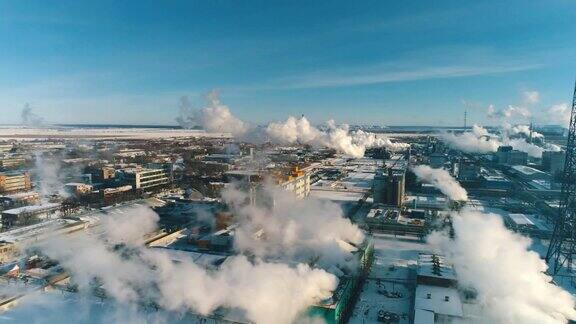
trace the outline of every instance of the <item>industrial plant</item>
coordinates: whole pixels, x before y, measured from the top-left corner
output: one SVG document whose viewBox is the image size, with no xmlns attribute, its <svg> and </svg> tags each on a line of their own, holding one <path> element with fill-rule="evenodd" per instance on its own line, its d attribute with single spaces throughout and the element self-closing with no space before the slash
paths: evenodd
<svg viewBox="0 0 576 324">
<path fill-rule="evenodd" d="M 576 95 L 573 32 L 576 4 L 569 1 L 394 2 L 390 1 L 263 1 L 78 2 L 0 1 L 0 94 L 0 323 L 371 324 L 576 324 Z"/>
</svg>

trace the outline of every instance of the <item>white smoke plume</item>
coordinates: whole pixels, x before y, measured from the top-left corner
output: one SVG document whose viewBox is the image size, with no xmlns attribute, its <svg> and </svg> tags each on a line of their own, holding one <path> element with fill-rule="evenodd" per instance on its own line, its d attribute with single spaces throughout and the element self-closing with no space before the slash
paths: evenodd
<svg viewBox="0 0 576 324">
<path fill-rule="evenodd" d="M 478 125 L 474 125 L 472 131 L 458 134 L 454 133 L 441 133 L 439 137 L 449 146 L 455 149 L 470 153 L 486 153 L 495 152 L 501 144 L 500 140 L 490 135 L 486 129 Z"/>
<path fill-rule="evenodd" d="M 152 302 L 167 310 L 181 313 L 190 311 L 208 316 L 220 307 L 241 310 L 249 321 L 257 323 L 292 323 L 308 306 L 330 296 L 338 282 L 337 278 L 323 270 L 312 268 L 305 264 L 268 263 L 258 259 L 251 263 L 245 256 L 230 256 L 217 271 L 208 271 L 190 261 L 182 260 L 175 264 L 162 249 L 149 249 L 144 246 L 141 238 L 154 228 L 158 216 L 148 208 L 138 207 L 118 215 L 111 215 L 102 225 L 105 233 L 98 236 L 82 233 L 77 235 L 57 238 L 42 243 L 37 246 L 44 254 L 57 261 L 69 272 L 80 292 L 91 293 L 96 282 L 105 292 L 107 296 L 125 307 L 146 304 Z M 122 243 L 126 248 L 119 247 Z"/>
<path fill-rule="evenodd" d="M 176 120 L 181 127 L 185 129 L 191 129 L 195 127 L 200 126 L 194 118 L 194 110 L 188 96 L 184 96 L 180 98 L 179 105 L 179 114 Z"/>
<path fill-rule="evenodd" d="M 319 143 L 323 141 L 323 136 L 324 134 L 315 127 L 303 116 L 300 118 L 296 118 L 291 116 L 284 122 L 273 122 L 269 123 L 266 129 L 266 132 L 270 139 L 276 142 L 283 144 L 304 143 L 302 144 L 315 143 Z"/>
<path fill-rule="evenodd" d="M 206 96 L 207 102 L 207 106 L 198 110 L 193 109 L 187 97 L 182 97 L 180 101 L 180 110 L 179 115 L 176 119 L 180 126 L 184 128 L 191 128 L 197 126 L 201 126 L 204 130 L 208 132 L 229 133 L 236 137 L 240 137 L 246 134 L 251 129 L 250 125 L 237 118 L 232 114 L 227 106 L 222 104 L 219 98 L 219 94 L 217 90 L 213 90 Z"/>
<path fill-rule="evenodd" d="M 459 184 L 457 180 L 452 177 L 446 170 L 438 168 L 432 168 L 426 165 L 420 165 L 412 167 L 412 170 L 421 182 L 422 181 L 431 184 L 437 188 L 450 199 L 456 201 L 467 201 L 468 199 L 467 191 Z"/>
<path fill-rule="evenodd" d="M 505 145 L 510 145 L 514 149 L 519 151 L 526 152 L 529 156 L 537 158 L 541 158 L 542 154 L 545 150 L 544 148 L 534 144 L 529 143 L 524 139 L 509 139 L 506 143 Z"/>
<path fill-rule="evenodd" d="M 42 197 L 46 197 L 55 194 L 65 194 L 64 190 L 64 185 L 59 177 L 62 175 L 61 166 L 58 159 L 53 158 L 47 159 L 42 152 L 35 152 L 34 168 L 32 172 L 34 176 L 38 181 L 38 186 L 39 192 Z"/>
<path fill-rule="evenodd" d="M 332 120 L 328 121 L 326 131 L 320 130 L 312 125 L 304 116 L 297 118 L 291 116 L 284 122 L 274 122 L 269 124 L 266 129 L 266 133 L 271 141 L 284 144 L 292 144 L 297 143 L 318 146 L 325 146 L 354 157 L 363 157 L 367 148 L 376 147 L 383 147 L 395 151 L 403 150 L 408 148 L 410 144 L 402 143 L 395 143 L 383 135 L 378 135 L 365 132 L 361 130 L 350 132 L 348 125 L 343 125 L 339 126 Z"/>
<path fill-rule="evenodd" d="M 566 103 L 561 103 L 552 106 L 546 110 L 545 115 L 546 118 L 549 122 L 558 124 L 564 127 L 568 127 L 570 123 L 571 113 L 571 107 Z"/>
<path fill-rule="evenodd" d="M 401 151 L 410 148 L 410 144 L 406 143 L 398 142 L 394 142 L 386 136 L 382 134 L 376 134 L 362 131 L 361 129 L 357 131 L 353 132 L 351 136 L 353 137 L 354 141 L 367 148 L 378 147 L 384 147 L 392 151 Z"/>
<path fill-rule="evenodd" d="M 235 248 L 242 252 L 248 252 L 259 257 L 271 257 L 283 260 L 289 260 L 306 263 L 316 260 L 316 264 L 328 270 L 342 268 L 356 268 L 356 262 L 351 252 L 357 249 L 352 246 L 360 244 L 364 238 L 362 231 L 348 219 L 344 217 L 342 210 L 339 206 L 329 201 L 320 200 L 311 197 L 307 199 L 298 199 L 293 195 L 271 185 L 266 185 L 257 195 L 256 199 L 264 203 L 244 204 L 251 198 L 249 193 L 233 186 L 223 191 L 222 195 L 239 221 L 239 226 L 235 232 Z M 265 203 L 272 201 L 272 205 Z"/>
<path fill-rule="evenodd" d="M 21 115 L 22 125 L 27 126 L 33 126 L 35 127 L 40 126 L 44 123 L 44 119 L 38 115 L 34 113 L 30 104 L 28 103 L 27 102 L 21 112 Z"/>
<path fill-rule="evenodd" d="M 508 105 L 505 109 L 496 110 L 493 105 L 490 105 L 487 110 L 488 117 L 493 118 L 507 118 L 505 119 L 516 117 L 525 118 L 529 118 L 533 115 L 528 108 L 524 107 Z"/>
<path fill-rule="evenodd" d="M 292 323 L 306 307 L 322 299 L 330 296 L 332 290 L 337 286 L 337 279 L 323 270 L 310 268 L 307 264 L 299 264 L 294 268 L 281 263 L 267 263 L 259 261 L 252 263 L 242 256 L 229 258 L 216 273 L 209 273 L 190 262 L 177 264 L 172 263 L 165 255 L 155 253 L 153 263 L 158 269 L 159 275 L 158 284 L 162 298 L 160 302 L 163 307 L 176 311 L 185 311 L 191 308 L 203 315 L 208 315 L 221 306 L 240 309 L 246 312 L 246 318 L 256 323 Z"/>
<path fill-rule="evenodd" d="M 530 157 L 541 158 L 543 151 L 555 151 L 559 150 L 559 146 L 551 145 L 539 146 L 535 144 L 529 143 L 523 138 L 508 138 L 508 134 L 506 126 L 503 127 L 503 133 L 499 136 L 491 133 L 486 129 L 478 125 L 474 125 L 472 131 L 458 134 L 454 133 L 441 133 L 439 137 L 449 146 L 455 149 L 470 153 L 485 153 L 496 152 L 499 146 L 510 145 L 513 149 L 528 153 Z M 512 129 L 511 125 L 508 130 Z"/>
<path fill-rule="evenodd" d="M 530 324 L 565 323 L 570 319 L 576 319 L 575 302 L 574 296 L 551 283 L 551 278 L 545 274 L 547 266 L 537 253 L 529 250 L 530 240 L 506 229 L 500 217 L 494 214 L 487 214 L 465 209 L 457 214 L 453 214 L 453 222 L 456 238 L 452 240 L 442 234 L 434 233 L 429 237 L 429 241 L 439 246 L 444 254 L 448 255 L 453 262 L 461 285 L 475 288 L 478 293 L 478 299 L 490 323 Z"/>
<path fill-rule="evenodd" d="M 530 136 L 534 139 L 543 139 L 544 135 L 535 131 L 534 130 L 530 131 L 530 126 L 528 125 L 517 125 L 513 126 L 509 123 L 505 122 L 502 127 L 504 131 L 508 133 L 508 135 L 514 136 L 515 135 L 522 135 L 525 137 L 529 138 Z"/>
</svg>

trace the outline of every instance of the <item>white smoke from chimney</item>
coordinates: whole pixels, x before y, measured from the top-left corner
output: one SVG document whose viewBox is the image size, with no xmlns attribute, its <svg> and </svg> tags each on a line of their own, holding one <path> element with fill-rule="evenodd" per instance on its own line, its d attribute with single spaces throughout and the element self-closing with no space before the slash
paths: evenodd
<svg viewBox="0 0 576 324">
<path fill-rule="evenodd" d="M 38 115 L 34 113 L 30 104 L 28 103 L 27 102 L 21 112 L 21 115 L 22 125 L 27 126 L 31 126 L 36 127 L 40 126 L 44 123 L 44 119 Z"/>
<path fill-rule="evenodd" d="M 556 146 L 550 145 L 543 147 L 528 142 L 523 138 L 516 138 L 512 139 L 508 138 L 508 131 L 514 127 L 507 127 L 505 122 L 501 135 L 492 134 L 486 129 L 475 124 L 471 132 L 458 133 L 441 133 L 439 136 L 447 145 L 455 149 L 470 153 L 485 153 L 496 152 L 499 146 L 510 145 L 513 149 L 528 153 L 530 157 L 541 158 L 543 151 L 554 151 L 560 149 Z M 522 127 L 515 129 L 520 132 L 525 130 Z"/>
<path fill-rule="evenodd" d="M 412 167 L 412 170 L 418 178 L 421 181 L 432 184 L 433 186 L 437 188 L 450 199 L 456 201 L 467 201 L 468 199 L 467 192 L 446 170 L 437 168 L 432 168 L 426 165 L 420 165 Z"/>
<path fill-rule="evenodd" d="M 474 124 L 472 131 L 458 134 L 456 133 L 449 133 L 445 132 L 440 134 L 439 136 L 449 147 L 469 153 L 486 153 L 495 152 L 501 144 L 500 140 L 489 134 L 489 132 L 484 128 Z"/>
<path fill-rule="evenodd" d="M 195 120 L 208 132 L 224 132 L 231 133 L 232 135 L 237 137 L 242 136 L 250 129 L 249 125 L 232 115 L 228 107 L 222 104 L 219 99 L 219 95 L 218 91 L 214 90 L 207 95 L 208 105 L 202 109 L 195 112 Z"/>
<path fill-rule="evenodd" d="M 60 177 L 62 175 L 60 162 L 54 158 L 46 159 L 42 152 L 36 151 L 34 154 L 34 167 L 32 170 L 33 177 L 37 179 L 39 192 L 43 199 L 51 195 L 58 194 L 65 195 L 64 186 Z"/>
<path fill-rule="evenodd" d="M 354 141 L 367 148 L 378 147 L 383 147 L 388 149 L 392 151 L 401 151 L 410 148 L 410 144 L 406 143 L 396 142 L 392 142 L 392 140 L 383 134 L 376 134 L 362 131 L 361 129 L 357 131 L 353 132 L 352 136 L 354 139 Z"/>
<path fill-rule="evenodd" d="M 235 231 L 235 248 L 241 252 L 248 252 L 260 257 L 269 257 L 306 263 L 312 260 L 317 260 L 316 264 L 328 270 L 338 268 L 356 268 L 356 261 L 351 252 L 356 249 L 351 245 L 357 245 L 363 242 L 364 236 L 361 230 L 343 215 L 341 208 L 334 203 L 310 197 L 306 199 L 298 199 L 290 193 L 271 185 L 265 185 L 255 198 L 263 203 L 251 204 L 244 204 L 251 198 L 248 192 L 232 186 L 223 191 L 222 196 L 231 208 L 239 224 Z"/>
<path fill-rule="evenodd" d="M 219 94 L 217 90 L 213 90 L 206 95 L 207 104 L 204 108 L 197 110 L 193 109 L 191 104 L 189 98 L 185 96 L 180 99 L 179 110 L 179 116 L 175 119 L 181 127 L 185 128 L 202 127 L 206 132 L 229 133 L 236 137 L 240 137 L 246 134 L 250 130 L 251 126 L 234 116 L 226 105 L 222 104 L 219 98 Z"/>
<path fill-rule="evenodd" d="M 535 139 L 537 138 L 541 139 L 544 138 L 544 135 L 533 130 L 532 129 L 532 133 L 529 125 L 517 125 L 513 126 L 510 124 L 506 122 L 504 122 L 502 126 L 503 131 L 512 136 L 517 135 L 522 135 L 527 138 L 531 136 Z"/>
<path fill-rule="evenodd" d="M 324 134 L 315 127 L 311 125 L 309 121 L 303 116 L 300 118 L 296 118 L 291 116 L 284 122 L 273 122 L 269 123 L 266 129 L 266 133 L 272 141 L 284 144 L 290 144 L 297 143 L 308 144 L 315 143 L 319 144 L 323 142 Z"/>
<path fill-rule="evenodd" d="M 330 297 L 338 282 L 336 278 L 323 270 L 311 268 L 304 264 L 298 264 L 293 268 L 281 263 L 267 263 L 260 261 L 252 263 L 242 256 L 228 258 L 216 272 L 210 273 L 191 262 L 186 262 L 174 264 L 164 255 L 156 253 L 152 258 L 152 262 L 159 271 L 158 286 L 161 296 L 160 305 L 167 309 L 180 312 L 192 309 L 201 314 L 208 315 L 219 307 L 237 308 L 245 311 L 247 319 L 256 323 L 279 323 L 288 324 L 293 322 L 300 314 L 307 307 L 325 298 Z"/>
<path fill-rule="evenodd" d="M 85 232 L 73 236 L 57 237 L 41 243 L 37 246 L 44 254 L 57 261 L 69 274 L 81 293 L 92 293 L 96 283 L 105 291 L 107 296 L 115 301 L 124 309 L 145 303 L 153 302 L 170 311 L 199 313 L 207 315 L 222 307 L 242 310 L 249 322 L 260 323 L 292 323 L 309 306 L 331 296 L 338 283 L 337 277 L 323 270 L 312 268 L 306 264 L 274 262 L 268 263 L 258 259 L 251 263 L 243 256 L 229 256 L 218 270 L 209 271 L 184 258 L 176 263 L 161 249 L 146 249 L 141 238 L 155 228 L 158 216 L 147 207 L 137 207 L 126 210 L 121 214 L 108 214 L 102 223 L 103 233 L 91 235 Z"/>
<path fill-rule="evenodd" d="M 290 117 L 284 122 L 274 122 L 269 124 L 266 129 L 266 133 L 269 139 L 273 142 L 285 144 L 292 144 L 297 143 L 328 147 L 350 156 L 355 157 L 363 157 L 367 148 L 376 147 L 385 147 L 392 150 L 402 150 L 408 148 L 410 144 L 402 143 L 394 143 L 383 135 L 378 136 L 361 130 L 350 132 L 348 125 L 338 125 L 332 120 L 327 121 L 327 130 L 323 131 L 315 127 L 303 116 L 300 118 Z"/>
<path fill-rule="evenodd" d="M 545 274 L 547 266 L 537 253 L 529 250 L 531 240 L 506 229 L 500 216 L 493 214 L 485 214 L 467 209 L 453 215 L 453 224 L 456 236 L 454 241 L 437 232 L 429 235 L 429 241 L 437 246 L 450 257 L 454 264 L 460 285 L 474 288 L 478 293 L 478 300 L 490 322 L 497 323 L 531 323 L 535 324 L 548 323 L 566 323 L 568 319 L 576 320 L 575 298 L 568 292 L 550 282 L 551 278 Z"/>
</svg>

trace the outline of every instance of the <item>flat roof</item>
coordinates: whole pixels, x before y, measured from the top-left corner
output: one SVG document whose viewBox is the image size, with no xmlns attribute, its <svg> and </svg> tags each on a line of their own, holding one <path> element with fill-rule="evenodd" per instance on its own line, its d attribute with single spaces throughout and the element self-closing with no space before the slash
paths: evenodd
<svg viewBox="0 0 576 324">
<path fill-rule="evenodd" d="M 415 301 L 414 306 L 415 310 L 424 310 L 433 312 L 436 314 L 458 317 L 463 317 L 463 308 L 459 293 L 457 289 L 453 288 L 442 287 L 426 285 L 417 285 L 415 295 Z M 449 300 L 445 300 L 447 296 Z"/>
<path fill-rule="evenodd" d="M 40 212 L 46 210 L 55 209 L 60 207 L 60 203 L 45 203 L 47 204 L 38 205 L 26 206 L 2 211 L 2 214 L 17 215 L 24 213 Z"/>
<path fill-rule="evenodd" d="M 522 165 L 516 165 L 514 166 L 510 167 L 516 171 L 525 175 L 532 175 L 536 174 L 543 175 L 547 175 L 545 172 L 538 170 L 534 168 Z"/>
<path fill-rule="evenodd" d="M 511 221 L 515 223 L 517 225 L 529 225 L 533 226 L 534 224 L 526 215 L 517 213 L 518 214 L 510 214 L 508 215 Z"/>
<path fill-rule="evenodd" d="M 417 275 L 420 276 L 439 278 L 451 280 L 457 280 L 455 272 L 452 265 L 448 264 L 445 257 L 441 255 L 435 254 L 425 253 L 421 253 L 418 258 L 418 262 Z M 434 268 L 434 264 L 433 257 L 437 258 L 440 272 L 435 274 Z"/>
<path fill-rule="evenodd" d="M 27 191 L 25 192 L 21 192 L 5 195 L 0 196 L 0 198 L 1 198 L 16 199 L 14 200 L 26 198 L 33 196 L 37 196 L 39 195 L 37 192 L 33 191 Z"/>
</svg>

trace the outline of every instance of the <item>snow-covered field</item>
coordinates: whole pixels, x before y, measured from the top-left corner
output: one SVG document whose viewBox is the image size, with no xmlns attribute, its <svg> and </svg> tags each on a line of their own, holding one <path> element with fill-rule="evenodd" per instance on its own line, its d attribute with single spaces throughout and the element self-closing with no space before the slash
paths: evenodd
<svg viewBox="0 0 576 324">
<path fill-rule="evenodd" d="M 19 140 L 54 139 L 71 139 L 75 138 L 90 139 L 151 139 L 172 138 L 195 137 L 229 137 L 231 134 L 223 133 L 210 133 L 200 130 L 174 129 L 150 128 L 140 128 L 136 127 L 132 128 L 109 127 L 105 128 L 73 127 L 47 127 L 37 128 L 17 126 L 0 126 L 0 140 L 18 139 Z"/>
</svg>

